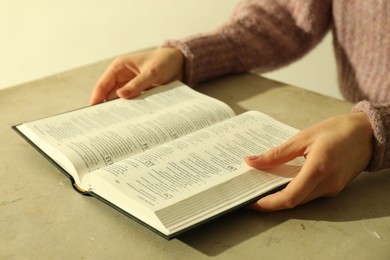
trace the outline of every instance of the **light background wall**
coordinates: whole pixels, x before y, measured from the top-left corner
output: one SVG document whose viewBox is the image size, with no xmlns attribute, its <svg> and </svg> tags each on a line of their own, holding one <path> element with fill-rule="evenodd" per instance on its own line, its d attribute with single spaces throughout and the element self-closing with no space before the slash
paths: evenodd
<svg viewBox="0 0 390 260">
<path fill-rule="evenodd" d="M 65 1 L 57 0 L 0 0 L 0 89 L 13 86 L 115 56 L 148 47 L 160 45 L 163 40 L 171 38 L 177 39 L 192 34 L 210 30 L 225 20 L 239 1 L 235 0 L 212 1 L 206 0 L 163 0 L 69 0 Z M 335 97 L 340 97 L 337 87 L 334 61 L 330 34 L 312 53 L 300 61 L 283 69 L 264 75 L 268 77 Z"/>
</svg>

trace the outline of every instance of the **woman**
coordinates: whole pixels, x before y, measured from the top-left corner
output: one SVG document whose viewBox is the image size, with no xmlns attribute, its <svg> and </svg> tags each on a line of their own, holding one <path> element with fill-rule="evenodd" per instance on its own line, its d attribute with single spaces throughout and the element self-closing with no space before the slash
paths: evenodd
<svg viewBox="0 0 390 260">
<path fill-rule="evenodd" d="M 118 58 L 109 67 L 95 86 L 91 99 L 91 105 L 118 97 L 125 98 L 132 98 L 140 94 L 143 90 L 179 79 L 190 85 L 227 74 L 243 72 L 255 69 L 264 73 L 284 66 L 298 59 L 314 48 L 328 31 L 332 30 L 339 77 L 340 90 L 346 99 L 356 103 L 352 113 L 331 118 L 302 131 L 289 141 L 259 156 L 247 156 L 246 161 L 249 165 L 259 169 L 271 167 L 284 163 L 298 156 L 303 156 L 307 159 L 299 174 L 281 191 L 263 198 L 249 207 L 261 211 L 271 211 L 291 208 L 319 197 L 336 195 L 352 180 L 364 170 L 374 171 L 390 167 L 390 1 L 347 0 L 343 1 L 321 0 L 280 0 L 276 1 L 258 0 L 241 2 L 226 23 L 210 33 L 193 36 L 180 41 L 172 40 L 165 42 L 161 48 L 151 51 Z"/>
</svg>

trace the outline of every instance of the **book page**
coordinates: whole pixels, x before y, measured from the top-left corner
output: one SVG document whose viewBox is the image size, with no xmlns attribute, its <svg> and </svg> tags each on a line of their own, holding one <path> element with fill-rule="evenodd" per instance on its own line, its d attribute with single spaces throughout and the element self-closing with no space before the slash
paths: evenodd
<svg viewBox="0 0 390 260">
<path fill-rule="evenodd" d="M 242 174 L 251 170 L 243 161 L 246 156 L 259 154 L 283 142 L 293 136 L 298 131 L 275 120 L 259 112 L 251 111 L 185 136 L 167 144 L 154 148 L 142 154 L 136 155 L 102 169 L 90 175 L 88 179 L 92 192 L 105 192 L 99 189 L 107 189 L 105 195 L 109 197 L 110 189 L 118 190 L 123 194 L 121 204 L 130 206 L 130 211 L 132 203 L 125 203 L 126 198 L 130 198 L 138 203 L 157 211 L 161 210 L 209 189 L 214 186 L 224 183 Z M 292 174 L 297 172 L 297 166 L 279 172 L 280 177 L 272 174 L 263 174 L 259 181 L 271 185 L 275 180 L 282 178 L 284 183 Z M 94 185 L 100 186 L 95 189 Z"/>
<path fill-rule="evenodd" d="M 24 133 L 35 142 L 38 142 L 41 149 L 45 149 L 50 152 L 54 149 L 59 151 L 70 160 L 79 173 L 80 177 L 86 173 L 108 165 L 134 154 L 139 153 L 205 127 L 224 120 L 235 114 L 227 105 L 222 102 L 197 92 L 184 85 L 179 86 L 169 85 L 159 87 L 150 91 L 138 98 L 130 100 L 119 99 L 94 106 L 24 124 L 22 128 Z"/>
</svg>

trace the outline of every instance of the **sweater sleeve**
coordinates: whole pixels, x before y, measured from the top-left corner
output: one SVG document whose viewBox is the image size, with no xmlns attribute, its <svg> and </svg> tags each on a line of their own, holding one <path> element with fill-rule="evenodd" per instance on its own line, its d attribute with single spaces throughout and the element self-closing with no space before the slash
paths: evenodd
<svg viewBox="0 0 390 260">
<path fill-rule="evenodd" d="M 190 85 L 213 78 L 231 73 L 240 73 L 254 69 L 262 73 L 284 66 L 300 58 L 317 44 L 327 32 L 331 23 L 331 0 L 276 0 L 272 1 L 266 0 L 250 0 L 241 2 L 227 21 L 212 32 L 196 35 L 180 40 L 169 40 L 164 43 L 163 47 L 174 47 L 180 49 L 186 58 L 184 81 Z"/>
<path fill-rule="evenodd" d="M 374 104 L 367 101 L 362 101 L 354 105 L 353 112 L 365 112 L 368 116 L 373 130 L 374 136 L 374 141 L 373 154 L 369 164 L 366 170 L 371 171 L 375 171 L 386 168 L 390 168 L 390 106 L 383 106 Z"/>
</svg>

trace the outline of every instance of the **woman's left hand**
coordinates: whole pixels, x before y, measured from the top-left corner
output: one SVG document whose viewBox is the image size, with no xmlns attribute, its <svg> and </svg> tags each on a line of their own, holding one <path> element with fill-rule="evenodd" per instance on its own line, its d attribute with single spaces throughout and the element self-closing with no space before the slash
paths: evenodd
<svg viewBox="0 0 390 260">
<path fill-rule="evenodd" d="M 261 211 L 273 211 L 291 208 L 320 197 L 336 196 L 351 181 L 361 173 L 367 166 L 371 158 L 372 152 L 373 133 L 368 117 L 365 113 L 355 113 L 331 118 L 300 132 L 290 140 L 274 148 L 259 156 L 251 156 L 246 159 L 247 164 L 255 168 L 262 169 L 270 168 L 287 162 L 299 156 L 304 156 L 306 160 L 301 170 L 283 190 L 267 196 L 250 205 L 248 208 Z"/>
</svg>

